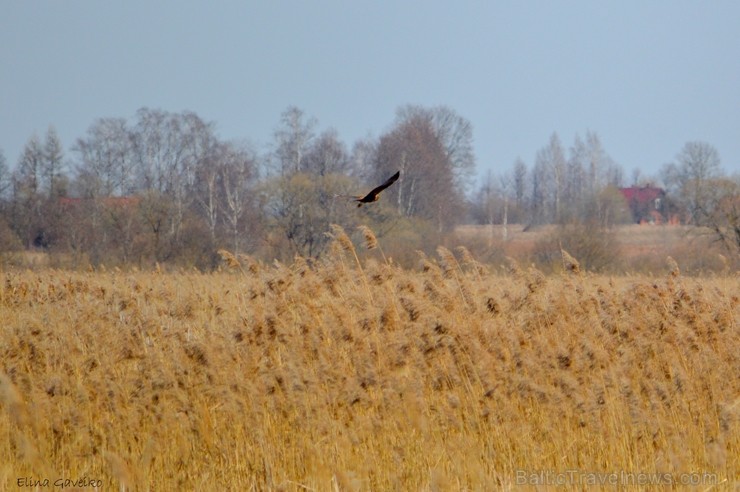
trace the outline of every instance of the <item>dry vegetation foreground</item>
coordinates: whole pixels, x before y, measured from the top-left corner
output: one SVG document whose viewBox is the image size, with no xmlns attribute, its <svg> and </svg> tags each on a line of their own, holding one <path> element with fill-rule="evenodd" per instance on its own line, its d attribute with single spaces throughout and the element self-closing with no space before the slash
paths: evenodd
<svg viewBox="0 0 740 492">
<path fill-rule="evenodd" d="M 573 490 L 614 476 L 622 485 L 647 488 L 645 480 L 701 485 L 700 490 L 733 490 L 740 479 L 740 303 L 737 277 L 685 278 L 676 270 L 664 278 L 595 276 L 579 273 L 551 277 L 513 265 L 507 274 L 490 274 L 461 250 L 458 259 L 441 247 L 439 260 L 423 259 L 421 271 L 403 270 L 381 259 L 359 262 L 349 241 L 340 231 L 329 258 L 324 263 L 264 266 L 243 258 L 229 258 L 233 271 L 218 273 L 31 272 L 2 274 L 0 305 L 0 489 L 49 489 L 62 484 L 109 490 L 439 490 L 491 490 L 564 482 Z"/>
</svg>

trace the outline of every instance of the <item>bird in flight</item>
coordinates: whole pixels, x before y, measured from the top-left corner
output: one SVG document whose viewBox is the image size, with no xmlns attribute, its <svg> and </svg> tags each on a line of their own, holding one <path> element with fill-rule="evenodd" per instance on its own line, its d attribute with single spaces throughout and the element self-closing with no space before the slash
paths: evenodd
<svg viewBox="0 0 740 492">
<path fill-rule="evenodd" d="M 390 186 L 398 179 L 400 175 L 400 171 L 398 171 L 382 184 L 371 190 L 367 195 L 363 196 L 355 196 L 341 195 L 352 199 L 358 202 L 358 207 L 361 207 L 363 204 L 370 203 L 377 201 L 381 192 Z"/>
</svg>

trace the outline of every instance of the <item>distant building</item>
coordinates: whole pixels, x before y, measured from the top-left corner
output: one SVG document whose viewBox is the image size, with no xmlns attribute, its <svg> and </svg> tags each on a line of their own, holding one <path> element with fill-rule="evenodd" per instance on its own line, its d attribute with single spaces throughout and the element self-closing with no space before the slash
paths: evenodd
<svg viewBox="0 0 740 492">
<path fill-rule="evenodd" d="M 626 188 L 620 188 L 619 190 L 627 202 L 635 223 L 648 224 L 654 224 L 658 225 L 666 222 L 665 205 L 665 191 L 661 188 L 649 186 L 633 186 Z"/>
</svg>

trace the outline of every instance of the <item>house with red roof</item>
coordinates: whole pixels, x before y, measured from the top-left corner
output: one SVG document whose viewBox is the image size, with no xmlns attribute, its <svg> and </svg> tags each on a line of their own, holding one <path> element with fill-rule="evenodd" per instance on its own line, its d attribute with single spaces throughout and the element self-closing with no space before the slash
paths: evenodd
<svg viewBox="0 0 740 492">
<path fill-rule="evenodd" d="M 658 225 L 666 222 L 665 205 L 665 191 L 661 188 L 651 186 L 635 186 L 618 189 L 626 201 L 632 214 L 635 223 L 648 224 L 654 224 Z"/>
</svg>

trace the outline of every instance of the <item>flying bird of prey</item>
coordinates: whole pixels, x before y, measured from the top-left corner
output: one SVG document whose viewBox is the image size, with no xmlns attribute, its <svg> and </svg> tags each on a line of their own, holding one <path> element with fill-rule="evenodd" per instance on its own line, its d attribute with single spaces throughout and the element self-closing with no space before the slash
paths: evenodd
<svg viewBox="0 0 740 492">
<path fill-rule="evenodd" d="M 385 182 L 379 186 L 371 190 L 367 195 L 363 196 L 349 196 L 357 202 L 359 207 L 366 203 L 371 203 L 377 201 L 381 192 L 390 186 L 398 179 L 400 175 L 400 170 L 393 175 Z"/>
</svg>

